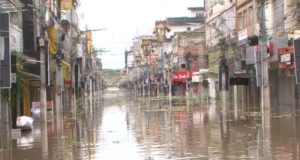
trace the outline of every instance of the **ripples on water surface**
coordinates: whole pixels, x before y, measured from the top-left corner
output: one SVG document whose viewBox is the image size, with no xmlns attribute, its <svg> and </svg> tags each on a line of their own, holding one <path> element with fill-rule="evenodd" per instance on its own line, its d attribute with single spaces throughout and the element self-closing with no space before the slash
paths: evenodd
<svg viewBox="0 0 300 160">
<path fill-rule="evenodd" d="M 271 113 L 263 116 L 255 109 L 241 109 L 238 116 L 229 108 L 225 109 L 220 106 L 213 103 L 207 106 L 194 103 L 187 106 L 184 100 L 176 102 L 176 105 L 170 106 L 167 101 L 159 101 L 154 98 L 148 99 L 137 98 L 133 95 L 116 89 L 111 89 L 105 94 L 103 103 L 78 109 L 78 113 L 76 118 L 72 118 L 71 114 L 66 113 L 62 132 L 57 132 L 52 122 L 48 122 L 48 134 L 47 138 L 43 137 L 39 129 L 32 131 L 34 132 L 24 134 L 20 137 L 9 140 L 1 139 L 1 145 L 9 145 L 14 149 L 8 150 L 0 150 L 0 158 L 17 160 L 22 159 L 62 159 L 71 160 L 75 159 L 132 160 L 155 160 L 176 159 L 181 160 L 204 159 L 276 159 L 280 160 L 285 159 L 300 159 L 299 138 L 299 118 L 293 114 L 280 115 Z"/>
</svg>

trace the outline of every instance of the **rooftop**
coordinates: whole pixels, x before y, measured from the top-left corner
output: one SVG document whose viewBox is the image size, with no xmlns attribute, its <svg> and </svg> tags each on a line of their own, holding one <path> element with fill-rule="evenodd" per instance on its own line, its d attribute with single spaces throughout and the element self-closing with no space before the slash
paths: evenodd
<svg viewBox="0 0 300 160">
<path fill-rule="evenodd" d="M 169 17 L 171 18 L 167 18 L 167 21 L 168 25 L 177 26 L 190 24 L 188 23 L 200 23 L 204 22 L 204 17 Z"/>
<path fill-rule="evenodd" d="M 204 7 L 189 7 L 188 10 L 195 11 L 204 11 Z"/>
</svg>

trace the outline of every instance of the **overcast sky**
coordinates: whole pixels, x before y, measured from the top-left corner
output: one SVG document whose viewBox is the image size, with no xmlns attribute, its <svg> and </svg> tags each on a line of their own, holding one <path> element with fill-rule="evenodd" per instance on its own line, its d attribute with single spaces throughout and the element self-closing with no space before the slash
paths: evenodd
<svg viewBox="0 0 300 160">
<path fill-rule="evenodd" d="M 97 49 L 104 48 L 110 52 L 103 53 L 100 57 L 101 57 L 104 69 L 120 69 L 124 68 L 124 52 L 131 46 L 133 38 L 134 38 L 140 35 L 148 35 L 152 33 L 154 26 L 156 20 L 164 20 L 168 17 L 176 17 L 189 16 L 191 15 L 187 8 L 190 7 L 203 7 L 203 0 L 80 0 L 81 4 L 79 12 L 81 27 L 88 26 L 88 29 L 93 29 L 106 28 L 106 30 L 93 32 L 93 44 Z"/>
</svg>

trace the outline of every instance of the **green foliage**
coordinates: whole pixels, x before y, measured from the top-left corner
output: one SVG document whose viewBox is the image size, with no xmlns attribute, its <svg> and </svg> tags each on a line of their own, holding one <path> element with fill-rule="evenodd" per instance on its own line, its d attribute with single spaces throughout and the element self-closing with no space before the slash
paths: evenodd
<svg viewBox="0 0 300 160">
<path fill-rule="evenodd" d="M 215 51 L 208 54 L 209 58 L 208 56 L 209 71 L 216 73 L 220 72 L 219 71 L 219 67 L 220 57 L 222 53 L 218 50 L 219 51 Z M 234 56 L 235 52 L 235 48 L 233 46 L 229 46 L 225 53 L 226 59 L 232 59 Z"/>
<path fill-rule="evenodd" d="M 21 97 L 24 92 L 24 83 L 26 76 L 23 72 L 19 72 L 23 67 L 25 64 L 21 56 L 22 56 L 21 53 L 15 53 L 16 59 L 16 63 L 14 64 L 16 68 L 17 73 L 16 78 L 16 84 L 14 84 L 11 90 L 12 100 L 16 102 L 17 99 L 21 98 Z M 14 54 L 13 55 L 14 57 Z"/>
<path fill-rule="evenodd" d="M 2 100 L 7 102 L 10 101 L 16 103 L 18 98 L 19 99 L 21 98 L 23 93 L 24 93 L 24 87 L 23 87 L 26 76 L 23 72 L 19 72 L 21 69 L 25 64 L 21 56 L 22 56 L 21 53 L 16 52 L 12 52 L 12 59 L 16 59 L 15 60 L 16 63 L 12 63 L 12 68 L 15 67 L 17 72 L 16 77 L 16 83 L 13 83 L 11 89 L 2 89 L 1 92 Z"/>
<path fill-rule="evenodd" d="M 107 69 L 103 69 L 103 77 L 102 77 L 107 85 L 112 85 L 116 83 L 119 79 L 122 73 L 122 71 L 121 70 Z"/>
<path fill-rule="evenodd" d="M 9 89 L 1 89 L 1 101 L 8 102 L 9 102 Z"/>
<path fill-rule="evenodd" d="M 209 65 L 209 70 L 212 72 L 218 73 L 219 59 L 220 52 L 218 51 L 216 52 L 210 53 L 209 56 L 209 63 L 208 61 Z"/>
<path fill-rule="evenodd" d="M 121 70 L 107 69 L 103 69 L 103 72 L 107 74 L 118 74 L 122 71 Z"/>
</svg>

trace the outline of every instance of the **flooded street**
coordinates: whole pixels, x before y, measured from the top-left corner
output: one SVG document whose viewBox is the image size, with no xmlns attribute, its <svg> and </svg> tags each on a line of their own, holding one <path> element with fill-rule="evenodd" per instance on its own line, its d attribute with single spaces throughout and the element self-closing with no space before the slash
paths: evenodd
<svg viewBox="0 0 300 160">
<path fill-rule="evenodd" d="M 159 100 L 155 97 L 150 99 L 148 98 L 136 97 L 127 92 L 122 92 L 117 90 L 113 90 L 106 93 L 102 100 L 97 104 L 77 109 L 77 115 L 72 117 L 72 113 L 66 113 L 62 131 L 58 130 L 52 122 L 48 122 L 47 133 L 42 132 L 40 128 L 36 128 L 31 132 L 23 133 L 19 136 L 12 136 L 11 139 L 5 139 L 2 133 L 1 144 L 0 159 L 7 160 L 57 159 L 72 160 L 88 159 L 119 160 L 155 160 L 176 159 L 180 160 L 203 159 L 246 159 L 295 160 L 300 159 L 300 148 L 299 144 L 300 140 L 299 117 L 294 113 L 280 114 L 266 110 L 262 117 L 258 108 L 253 108 L 241 109 L 235 112 L 231 107 L 223 107 L 216 102 L 212 102 L 207 105 L 201 105 L 196 102 L 186 103 L 184 99 L 177 98 L 173 100 L 173 105 L 169 105 L 169 101 Z M 3 147 L 8 146 L 9 150 Z"/>
</svg>

